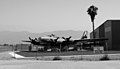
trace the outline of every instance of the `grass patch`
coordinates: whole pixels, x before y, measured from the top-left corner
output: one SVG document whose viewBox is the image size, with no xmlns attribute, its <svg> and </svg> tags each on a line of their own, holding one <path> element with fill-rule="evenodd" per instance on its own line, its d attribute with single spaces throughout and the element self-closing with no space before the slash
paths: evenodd
<svg viewBox="0 0 120 69">
<path fill-rule="evenodd" d="M 102 61 L 110 60 L 110 59 L 107 54 L 105 55 L 101 58 L 99 59 Z"/>
</svg>

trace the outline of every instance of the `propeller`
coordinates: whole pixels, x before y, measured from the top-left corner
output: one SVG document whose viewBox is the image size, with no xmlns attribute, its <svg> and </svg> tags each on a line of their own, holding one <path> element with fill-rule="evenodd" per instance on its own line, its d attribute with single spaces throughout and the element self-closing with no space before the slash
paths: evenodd
<svg viewBox="0 0 120 69">
<path fill-rule="evenodd" d="M 54 40 L 54 42 L 58 42 L 56 41 L 60 38 L 58 37 Z"/>
<path fill-rule="evenodd" d="M 52 33 L 51 36 L 55 37 L 54 33 L 53 35 Z"/>
<path fill-rule="evenodd" d="M 71 36 L 67 38 L 63 37 L 62 38 L 66 41 L 70 41 L 70 38 L 73 36 Z"/>
<path fill-rule="evenodd" d="M 56 39 L 50 39 L 51 41 L 56 43 L 59 38 L 58 36 Z"/>
</svg>

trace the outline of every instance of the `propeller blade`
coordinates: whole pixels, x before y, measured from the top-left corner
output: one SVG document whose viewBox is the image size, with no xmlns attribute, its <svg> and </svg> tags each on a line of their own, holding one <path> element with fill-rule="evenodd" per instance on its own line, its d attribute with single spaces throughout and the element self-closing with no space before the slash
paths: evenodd
<svg viewBox="0 0 120 69">
<path fill-rule="evenodd" d="M 28 38 L 31 40 L 32 40 L 30 37 Z"/>
<path fill-rule="evenodd" d="M 61 37 L 64 39 L 65 39 L 65 37 Z"/>
<path fill-rule="evenodd" d="M 37 40 L 37 38 L 33 39 L 36 40 Z"/>
<path fill-rule="evenodd" d="M 70 39 L 72 36 L 69 37 L 69 38 Z"/>
</svg>

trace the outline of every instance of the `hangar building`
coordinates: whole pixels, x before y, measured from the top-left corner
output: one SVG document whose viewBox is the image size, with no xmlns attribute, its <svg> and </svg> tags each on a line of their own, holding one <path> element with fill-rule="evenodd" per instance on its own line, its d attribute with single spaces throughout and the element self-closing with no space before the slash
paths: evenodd
<svg viewBox="0 0 120 69">
<path fill-rule="evenodd" d="M 101 25 L 97 28 L 95 30 L 95 38 L 108 38 L 109 40 L 107 42 L 106 50 L 120 50 L 120 20 L 108 20 L 106 21 Z M 91 31 L 90 36 L 90 38 L 93 38 L 93 34 Z"/>
</svg>

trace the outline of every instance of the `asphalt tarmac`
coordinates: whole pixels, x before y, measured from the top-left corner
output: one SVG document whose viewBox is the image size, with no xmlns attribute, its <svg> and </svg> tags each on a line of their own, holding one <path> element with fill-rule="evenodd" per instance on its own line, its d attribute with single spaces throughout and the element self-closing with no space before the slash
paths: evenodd
<svg viewBox="0 0 120 69">
<path fill-rule="evenodd" d="M 50 61 L 36 60 L 21 60 L 15 59 L 8 53 L 10 52 L 4 52 L 0 53 L 0 69 L 120 69 L 120 60 L 116 60 L 112 61 L 114 60 L 106 61 L 66 61 L 60 60 L 62 61 L 58 60 L 60 61 Z"/>
<path fill-rule="evenodd" d="M 0 69 L 120 69 L 120 61 L 46 61 L 32 60 L 8 60 L 10 61 L 6 60 L 0 60 Z"/>
</svg>

